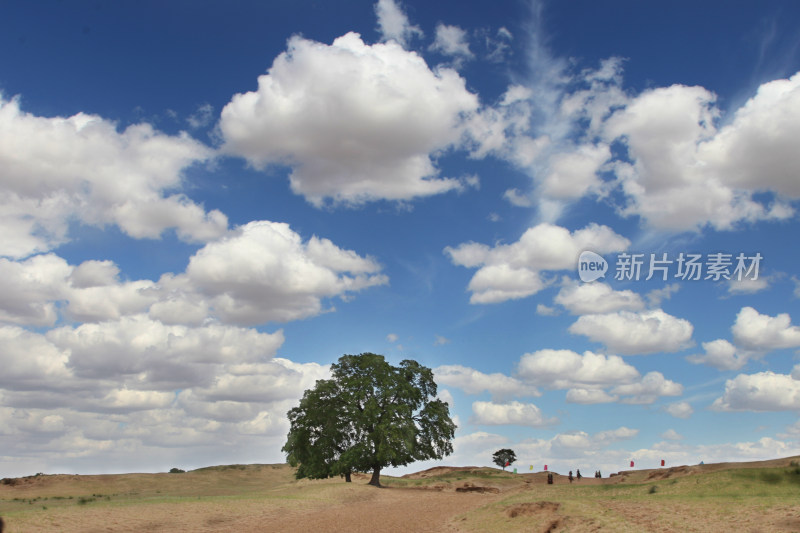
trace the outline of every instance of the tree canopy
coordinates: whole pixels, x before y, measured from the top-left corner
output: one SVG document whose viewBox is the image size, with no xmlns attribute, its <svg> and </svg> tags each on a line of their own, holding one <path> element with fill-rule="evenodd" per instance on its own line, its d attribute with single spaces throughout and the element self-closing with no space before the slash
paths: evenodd
<svg viewBox="0 0 800 533">
<path fill-rule="evenodd" d="M 504 469 L 507 466 L 514 463 L 516 460 L 516 455 L 514 451 L 510 449 L 501 449 L 496 451 L 493 455 L 493 462 Z"/>
<path fill-rule="evenodd" d="M 448 404 L 436 398 L 437 390 L 432 370 L 412 360 L 404 360 L 397 367 L 387 363 L 382 355 L 364 353 L 357 355 L 344 355 L 331 367 L 332 379 L 318 380 L 314 388 L 306 391 L 298 406 L 289 411 L 290 430 L 284 448 L 289 464 L 297 468 L 296 477 L 318 479 L 341 475 L 349 482 L 351 472 L 372 471 L 371 485 L 380 486 L 380 470 L 389 466 L 402 466 L 418 460 L 440 459 L 452 452 L 452 441 L 456 427 L 450 418 Z"/>
</svg>

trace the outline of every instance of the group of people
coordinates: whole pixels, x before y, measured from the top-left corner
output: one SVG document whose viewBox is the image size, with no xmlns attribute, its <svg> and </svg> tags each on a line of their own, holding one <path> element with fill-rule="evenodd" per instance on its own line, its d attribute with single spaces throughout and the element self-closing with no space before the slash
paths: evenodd
<svg viewBox="0 0 800 533">
<path fill-rule="evenodd" d="M 574 478 L 573 475 L 573 473 L 570 469 L 568 476 L 570 483 L 572 483 Z M 579 481 L 582 477 L 581 473 L 579 469 L 577 469 L 577 478 Z"/>
<path fill-rule="evenodd" d="M 576 477 L 579 481 L 583 476 L 578 468 L 574 477 L 572 469 L 569 471 L 568 478 L 571 484 Z M 553 474 L 548 472 L 547 481 L 548 484 L 553 484 Z M 602 478 L 602 473 L 598 470 L 599 471 L 595 471 L 594 477 L 600 479 L 598 478 Z"/>
</svg>

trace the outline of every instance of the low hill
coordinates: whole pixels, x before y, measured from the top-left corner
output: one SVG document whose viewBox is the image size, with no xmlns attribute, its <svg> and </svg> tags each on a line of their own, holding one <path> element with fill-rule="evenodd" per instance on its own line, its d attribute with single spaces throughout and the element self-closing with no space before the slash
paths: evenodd
<svg viewBox="0 0 800 533">
<path fill-rule="evenodd" d="M 465 531 L 761 531 L 800 531 L 800 456 L 769 461 L 676 466 L 670 468 L 622 471 L 604 479 L 585 478 L 571 484 L 564 475 L 554 474 L 555 484 L 547 485 L 545 472 L 515 474 L 495 468 L 441 466 L 400 477 L 384 476 L 384 490 L 365 485 L 370 476 L 358 473 L 349 484 L 338 478 L 326 480 L 296 480 L 289 465 L 229 465 L 204 468 L 184 473 L 96 475 L 40 475 L 0 480 L 0 514 L 7 521 L 7 532 L 33 532 L 168 531 L 172 532 L 341 531 Z"/>
</svg>

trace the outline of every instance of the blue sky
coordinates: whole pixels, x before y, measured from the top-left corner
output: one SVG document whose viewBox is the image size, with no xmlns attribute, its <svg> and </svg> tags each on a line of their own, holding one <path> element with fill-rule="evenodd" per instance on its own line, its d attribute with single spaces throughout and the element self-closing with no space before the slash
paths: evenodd
<svg viewBox="0 0 800 533">
<path fill-rule="evenodd" d="M 0 27 L 0 234 L 0 474 L 124 472 L 283 460 L 287 412 L 342 353 L 377 352 L 396 363 L 408 357 L 430 366 L 459 426 L 449 464 L 488 465 L 496 448 L 513 447 L 522 467 L 613 471 L 636 466 L 761 459 L 800 454 L 800 284 L 796 246 L 800 189 L 800 8 L 793 2 L 746 2 L 732 9 L 725 3 L 543 2 L 380 2 L 3 2 Z M 676 274 L 680 255 L 697 254 L 706 270 L 713 254 L 729 254 L 728 279 L 684 279 Z M 604 278 L 584 283 L 578 276 L 578 255 L 587 250 L 600 254 L 609 264 Z M 643 275 L 621 280 L 617 268 L 624 254 L 643 254 Z M 758 274 L 735 280 L 738 255 L 760 258 Z M 651 256 L 671 261 L 666 278 L 645 279 Z"/>
</svg>

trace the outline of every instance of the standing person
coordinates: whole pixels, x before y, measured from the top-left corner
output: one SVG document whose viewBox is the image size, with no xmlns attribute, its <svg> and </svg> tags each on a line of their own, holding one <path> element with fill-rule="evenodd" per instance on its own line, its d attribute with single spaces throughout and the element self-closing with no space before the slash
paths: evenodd
<svg viewBox="0 0 800 533">
<path fill-rule="evenodd" d="M 577 478 L 579 482 L 581 478 L 582 478 L 582 476 L 579 469 L 577 469 Z"/>
<path fill-rule="evenodd" d="M 3 533 L 4 527 L 4 523 L 2 518 L 0 516 L 0 533 Z"/>
<path fill-rule="evenodd" d="M 573 477 L 573 473 L 570 469 L 568 476 L 570 483 L 572 483 L 574 478 Z"/>
</svg>

